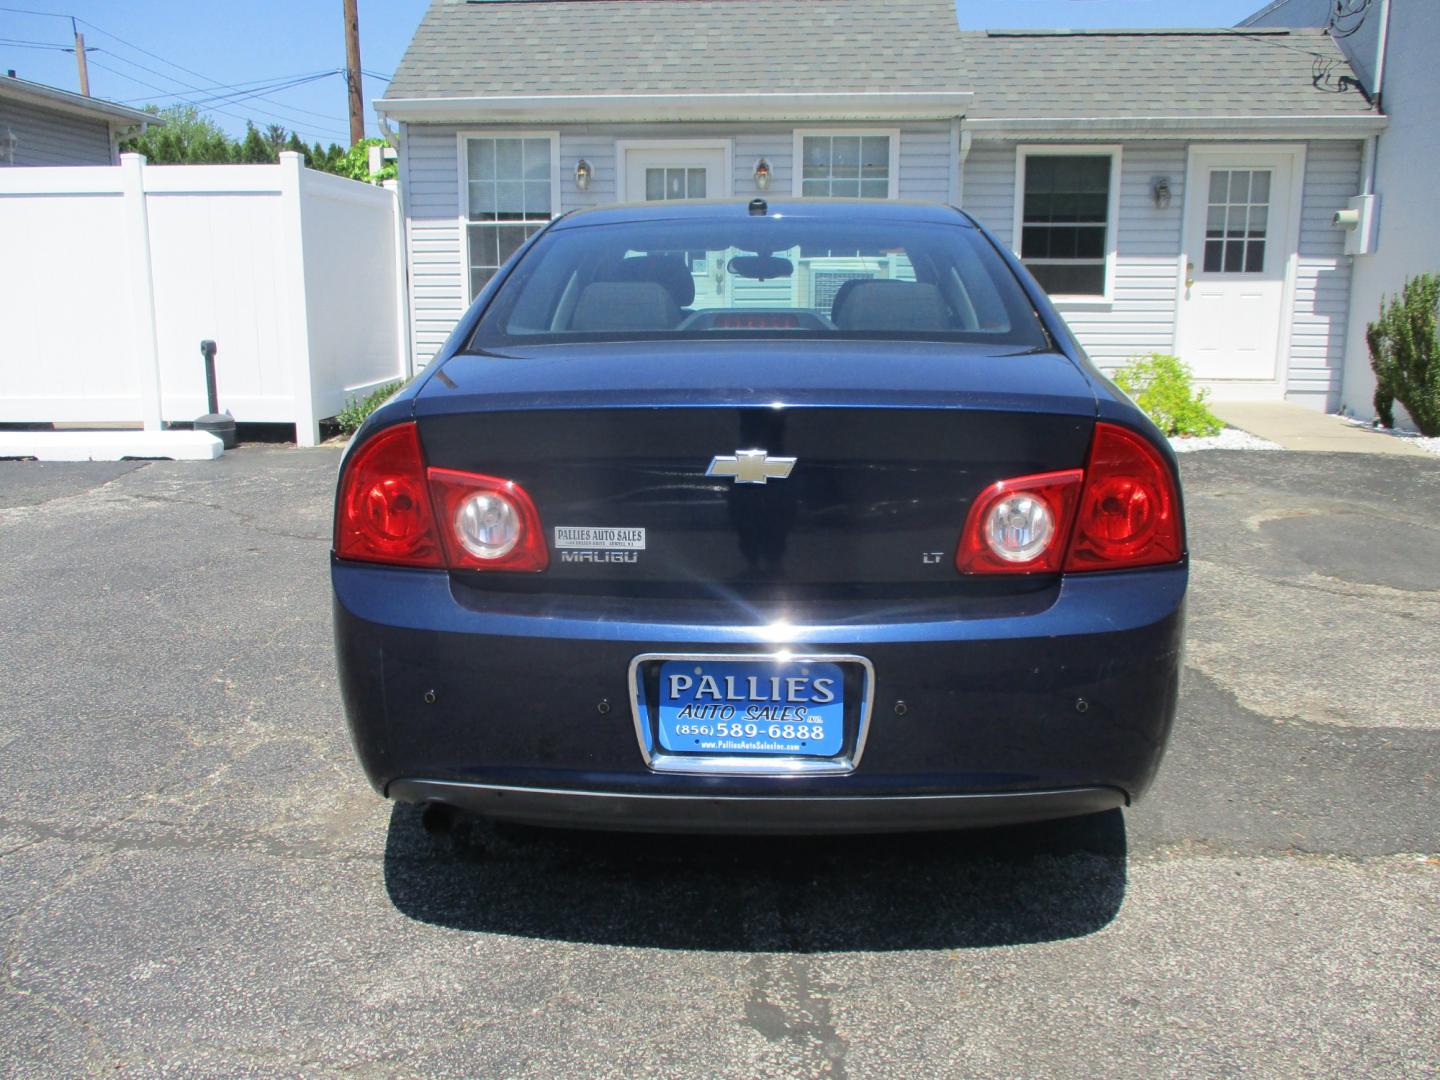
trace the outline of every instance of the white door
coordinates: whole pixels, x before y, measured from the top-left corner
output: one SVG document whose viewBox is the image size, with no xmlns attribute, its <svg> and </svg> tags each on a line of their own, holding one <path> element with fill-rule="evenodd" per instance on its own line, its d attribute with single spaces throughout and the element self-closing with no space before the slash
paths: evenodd
<svg viewBox="0 0 1440 1080">
<path fill-rule="evenodd" d="M 665 145 L 621 146 L 624 186 L 620 196 L 621 201 L 651 201 L 717 198 L 729 196 L 730 190 L 726 168 L 728 155 L 724 145 L 695 145 L 678 142 Z"/>
<path fill-rule="evenodd" d="M 1298 229 L 1298 201 L 1291 187 L 1303 168 L 1296 152 L 1234 149 L 1193 151 L 1186 190 L 1184 276 L 1177 318 L 1177 353 L 1200 380 L 1279 382 L 1282 376 L 1280 351 L 1287 323 L 1286 284 Z"/>
</svg>

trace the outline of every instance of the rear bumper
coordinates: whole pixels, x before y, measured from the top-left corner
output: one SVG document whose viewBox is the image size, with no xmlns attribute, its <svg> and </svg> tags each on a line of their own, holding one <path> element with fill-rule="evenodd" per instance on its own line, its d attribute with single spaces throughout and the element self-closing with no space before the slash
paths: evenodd
<svg viewBox="0 0 1440 1080">
<path fill-rule="evenodd" d="M 533 824 L 621 831 L 795 835 L 901 832 L 1007 825 L 1099 812 L 1126 805 L 1125 793 L 1116 788 L 1084 788 L 1016 793 L 839 797 L 765 797 L 641 794 L 501 786 L 443 781 L 403 779 L 390 784 L 388 794 L 399 801 L 446 804 L 493 819 Z"/>
<path fill-rule="evenodd" d="M 1075 575 L 1021 599 L 975 605 L 963 613 L 910 604 L 839 617 L 791 608 L 782 620 L 731 601 L 629 601 L 468 591 L 442 573 L 335 562 L 331 567 L 339 679 L 356 752 L 374 788 L 395 799 L 445 802 L 498 817 L 558 825 L 681 831 L 864 832 L 998 824 L 1085 813 L 1124 804 L 1142 795 L 1157 770 L 1174 715 L 1179 675 L 1187 569 L 1182 566 L 1120 574 Z M 640 653 L 754 653 L 779 649 L 864 656 L 874 668 L 874 704 L 864 756 L 851 773 L 807 776 L 700 775 L 658 772 L 647 766 L 630 706 L 629 664 Z"/>
</svg>

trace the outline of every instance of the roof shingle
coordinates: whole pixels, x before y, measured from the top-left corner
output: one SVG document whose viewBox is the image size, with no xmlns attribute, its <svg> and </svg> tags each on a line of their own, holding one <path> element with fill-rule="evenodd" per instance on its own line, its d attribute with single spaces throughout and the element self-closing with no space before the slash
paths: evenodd
<svg viewBox="0 0 1440 1080">
<path fill-rule="evenodd" d="M 1353 88 L 1341 90 L 1340 77 L 1354 75 L 1337 45 L 1323 30 L 1263 31 L 1210 29 L 1157 31 L 1136 30 L 1057 32 L 991 31 L 962 33 L 963 51 L 975 74 L 975 97 L 970 118 L 1052 118 L 1320 116 L 1364 114 L 1371 110 L 1363 95 Z"/>
<path fill-rule="evenodd" d="M 961 44 L 952 0 L 638 0 L 515 0 L 475 3 L 464 0 L 433 0 L 408 48 L 387 91 L 386 98 L 468 97 L 472 96 L 783 92 L 924 91 L 967 88 L 960 52 Z"/>
<path fill-rule="evenodd" d="M 949 0 L 432 0 L 387 91 L 386 99 L 501 98 L 513 96 L 974 91 L 973 119 L 1180 117 L 1314 117 L 1358 115 L 1372 112 L 1337 44 L 1321 29 L 1245 29 L 961 32 Z"/>
</svg>

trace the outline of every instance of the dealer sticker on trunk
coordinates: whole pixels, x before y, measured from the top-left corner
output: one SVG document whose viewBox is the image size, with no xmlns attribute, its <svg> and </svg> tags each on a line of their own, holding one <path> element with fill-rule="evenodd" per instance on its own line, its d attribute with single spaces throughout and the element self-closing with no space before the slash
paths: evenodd
<svg viewBox="0 0 1440 1080">
<path fill-rule="evenodd" d="M 645 528 L 577 526 L 556 526 L 555 531 L 555 548 L 560 549 L 578 549 L 595 551 L 646 550 L 646 532 Z"/>
</svg>

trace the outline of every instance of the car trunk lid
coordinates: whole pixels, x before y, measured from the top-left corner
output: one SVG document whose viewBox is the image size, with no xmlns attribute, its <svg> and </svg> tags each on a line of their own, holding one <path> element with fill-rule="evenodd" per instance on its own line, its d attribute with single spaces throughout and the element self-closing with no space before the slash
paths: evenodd
<svg viewBox="0 0 1440 1080">
<path fill-rule="evenodd" d="M 1065 357 L 1047 353 L 996 355 L 965 346 L 886 342 L 807 343 L 744 341 L 724 343 L 585 346 L 583 358 L 562 346 L 454 356 L 429 380 L 415 401 L 418 426 L 429 464 L 513 479 L 535 499 L 550 548 L 551 564 L 532 587 L 559 589 L 586 581 L 625 589 L 668 582 L 686 590 L 875 585 L 899 587 L 955 582 L 954 547 L 972 499 L 996 479 L 1084 466 L 1096 406 L 1089 382 Z"/>
</svg>

